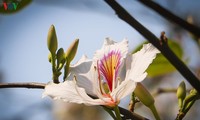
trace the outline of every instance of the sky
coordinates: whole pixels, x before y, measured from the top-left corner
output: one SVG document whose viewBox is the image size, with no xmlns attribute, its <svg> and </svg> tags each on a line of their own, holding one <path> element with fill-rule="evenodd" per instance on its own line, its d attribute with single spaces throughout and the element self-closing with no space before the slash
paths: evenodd
<svg viewBox="0 0 200 120">
<path fill-rule="evenodd" d="M 3 73 L 4 77 L 3 82 L 41 82 L 48 83 L 51 79 L 51 65 L 48 61 L 47 57 L 49 53 L 47 46 L 47 35 L 49 27 L 53 24 L 55 26 L 58 40 L 59 47 L 62 47 L 66 50 L 70 43 L 77 38 L 80 39 L 77 54 L 73 62 L 74 64 L 84 53 L 90 58 L 92 58 L 95 51 L 101 47 L 105 38 L 109 37 L 119 42 L 125 38 L 129 39 L 129 47 L 131 51 L 133 49 L 145 40 L 139 33 L 117 17 L 113 10 L 103 1 L 94 2 L 91 0 L 85 0 L 81 1 L 77 0 L 72 1 L 68 0 L 59 0 L 61 1 L 52 0 L 46 1 L 34 0 L 31 4 L 18 13 L 9 15 L 4 15 L 0 14 L 0 69 Z M 0 104 L 0 120 L 6 119 L 10 119 L 21 111 L 33 104 L 40 103 L 41 101 L 46 102 L 41 98 L 42 90 L 12 89 L 0 89 L 0 96 L 1 97 Z M 167 25 L 165 20 L 136 1 L 132 0 L 128 0 L 125 2 L 121 0 L 120 3 L 144 25 L 148 28 L 157 36 L 159 36 L 161 31 L 168 30 Z M 42 120 L 48 119 L 48 112 L 42 114 L 38 113 L 33 117 L 27 120 L 44 119 Z M 160 4 L 166 5 L 165 1 Z"/>
</svg>

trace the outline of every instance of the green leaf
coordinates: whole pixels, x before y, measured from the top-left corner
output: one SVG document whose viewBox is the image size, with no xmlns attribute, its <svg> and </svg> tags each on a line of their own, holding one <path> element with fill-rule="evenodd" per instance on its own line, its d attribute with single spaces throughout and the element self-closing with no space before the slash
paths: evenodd
<svg viewBox="0 0 200 120">
<path fill-rule="evenodd" d="M 32 1 L 33 0 L 3 0 L 5 1 L 1 1 L 0 4 L 0 14 L 11 14 L 16 13 L 20 11 L 30 4 Z"/>
<path fill-rule="evenodd" d="M 157 56 L 149 67 L 148 66 L 147 72 L 149 77 L 154 77 L 163 75 L 176 71 L 176 70 L 171 64 L 162 54 L 158 54 Z M 168 44 L 169 46 L 172 50 L 177 56 L 178 58 L 182 59 L 183 55 L 183 50 L 180 45 L 176 42 L 172 40 L 168 40 Z M 147 43 L 149 42 L 145 42 L 140 45 L 134 50 L 133 51 L 132 53 L 134 53 L 139 50 L 141 49 L 143 44 Z"/>
</svg>

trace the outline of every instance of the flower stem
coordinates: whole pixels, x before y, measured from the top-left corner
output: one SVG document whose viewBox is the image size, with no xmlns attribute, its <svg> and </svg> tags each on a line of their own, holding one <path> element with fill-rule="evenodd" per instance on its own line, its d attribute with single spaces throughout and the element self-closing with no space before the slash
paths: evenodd
<svg viewBox="0 0 200 120">
<path fill-rule="evenodd" d="M 51 54 L 52 56 L 52 70 L 53 74 L 52 78 L 54 83 L 59 83 L 58 77 L 56 73 L 57 72 L 56 68 L 55 59 L 56 58 L 55 54 Z"/>
<path fill-rule="evenodd" d="M 153 104 L 150 106 L 149 107 L 154 115 L 154 117 L 157 119 L 155 120 L 160 120 L 160 117 L 156 109 L 154 104 Z"/>
<path fill-rule="evenodd" d="M 108 112 L 111 117 L 115 120 L 117 119 L 111 109 L 107 108 L 108 107 L 103 106 L 103 109 L 107 112 Z"/>
<path fill-rule="evenodd" d="M 68 59 L 66 57 L 67 61 L 66 59 L 66 64 L 64 70 L 64 74 L 63 81 L 65 81 L 69 73 L 70 66 L 69 68 L 70 63 Z"/>
<path fill-rule="evenodd" d="M 117 119 L 118 120 L 122 120 L 118 106 L 115 106 L 114 109 Z"/>
</svg>

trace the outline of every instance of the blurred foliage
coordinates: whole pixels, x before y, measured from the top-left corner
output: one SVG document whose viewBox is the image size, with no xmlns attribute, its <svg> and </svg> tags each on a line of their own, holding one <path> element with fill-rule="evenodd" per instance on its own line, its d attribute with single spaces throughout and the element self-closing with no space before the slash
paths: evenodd
<svg viewBox="0 0 200 120">
<path fill-rule="evenodd" d="M 4 1 L 0 1 L 0 14 L 11 14 L 16 13 L 20 11 L 30 4 L 32 1 L 33 0 L 2 0 Z M 5 10 L 4 2 L 5 3 L 7 4 L 5 5 L 10 5 L 11 9 L 7 8 L 9 9 Z M 13 4 L 14 3 L 17 5 L 15 10 Z M 8 7 L 10 6 L 6 6 Z"/>
<path fill-rule="evenodd" d="M 176 71 L 176 70 L 171 64 L 162 54 L 158 54 L 157 56 L 149 67 L 148 66 L 147 72 L 149 77 L 154 77 L 164 75 L 168 73 L 170 73 Z M 171 49 L 177 56 L 178 58 L 182 59 L 183 55 L 183 50 L 180 45 L 176 42 L 172 40 L 168 40 L 168 45 Z M 143 43 L 136 48 L 132 53 L 134 53 L 142 48 L 142 45 L 147 43 L 149 42 L 145 42 Z"/>
<path fill-rule="evenodd" d="M 56 101 L 56 103 L 54 103 L 53 108 L 53 113 L 56 120 L 103 120 L 102 114 L 103 116 L 104 112 L 99 106 L 86 106 L 82 104 L 66 103 L 65 103 L 61 101 Z"/>
</svg>

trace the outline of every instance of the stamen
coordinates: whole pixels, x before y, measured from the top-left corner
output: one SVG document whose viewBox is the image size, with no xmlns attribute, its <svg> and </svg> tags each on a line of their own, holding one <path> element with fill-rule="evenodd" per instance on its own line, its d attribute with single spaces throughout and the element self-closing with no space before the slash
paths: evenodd
<svg viewBox="0 0 200 120">
<path fill-rule="evenodd" d="M 99 62 L 97 62 L 99 71 L 101 72 L 99 73 L 103 76 L 107 83 L 109 87 L 110 91 L 114 91 L 112 90 L 116 88 L 116 78 L 118 75 L 119 69 L 121 65 L 121 59 L 122 57 L 120 51 L 117 51 L 114 50 L 110 51 L 107 55 L 105 54 L 102 59 L 101 58 Z"/>
<path fill-rule="evenodd" d="M 105 94 L 105 92 L 103 88 L 102 83 L 100 76 L 99 64 L 98 63 L 100 61 L 97 61 L 97 62 L 97 69 L 95 65 L 95 70 L 97 70 L 98 74 L 98 80 L 101 94 Z"/>
<path fill-rule="evenodd" d="M 73 78 L 75 78 L 72 80 L 76 83 L 75 84 L 77 83 L 77 78 L 75 74 Z"/>
<path fill-rule="evenodd" d="M 117 77 L 117 86 L 115 87 L 117 87 L 121 84 L 121 80 L 120 77 Z"/>
<path fill-rule="evenodd" d="M 116 71 L 115 70 L 115 66 L 114 66 L 113 70 L 113 74 L 112 87 L 112 92 L 114 90 L 116 86 L 115 85 L 115 81 L 116 75 L 115 77 Z"/>
<path fill-rule="evenodd" d="M 95 72 L 97 69 L 95 65 L 94 68 Z"/>
</svg>

